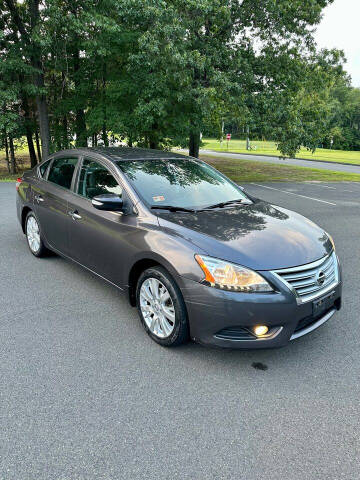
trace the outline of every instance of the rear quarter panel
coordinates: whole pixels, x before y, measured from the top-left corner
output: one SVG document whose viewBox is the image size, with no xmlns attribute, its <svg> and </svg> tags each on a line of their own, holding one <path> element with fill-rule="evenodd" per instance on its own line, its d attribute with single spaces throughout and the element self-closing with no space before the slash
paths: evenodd
<svg viewBox="0 0 360 480">
<path fill-rule="evenodd" d="M 33 200 L 33 196 L 32 183 L 35 172 L 33 171 L 35 170 L 25 171 L 22 177 L 22 181 L 19 186 L 16 196 L 16 202 L 17 216 L 20 223 L 22 224 L 22 214 L 24 207 L 32 208 Z"/>
</svg>

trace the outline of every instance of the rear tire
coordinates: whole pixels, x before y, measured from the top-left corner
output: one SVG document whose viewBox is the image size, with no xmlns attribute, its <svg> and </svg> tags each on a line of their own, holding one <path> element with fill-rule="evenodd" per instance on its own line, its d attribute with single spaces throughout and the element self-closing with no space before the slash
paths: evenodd
<svg viewBox="0 0 360 480">
<path fill-rule="evenodd" d="M 187 314 L 185 304 L 180 290 L 176 283 L 167 271 L 164 268 L 160 267 L 152 267 L 144 271 L 140 276 L 137 283 L 136 296 L 136 303 L 141 321 L 147 333 L 154 341 L 163 346 L 170 347 L 179 345 L 187 342 L 189 338 L 189 330 Z"/>
<path fill-rule="evenodd" d="M 25 226 L 25 232 L 29 248 L 32 254 L 38 258 L 43 257 L 48 255 L 49 251 L 45 246 L 42 237 L 40 225 L 36 216 L 32 210 L 26 215 Z"/>
</svg>

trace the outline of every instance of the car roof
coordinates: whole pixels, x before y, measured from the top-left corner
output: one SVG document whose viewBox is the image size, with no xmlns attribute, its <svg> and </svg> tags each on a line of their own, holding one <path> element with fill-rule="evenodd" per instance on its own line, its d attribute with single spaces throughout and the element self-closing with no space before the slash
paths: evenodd
<svg viewBox="0 0 360 480">
<path fill-rule="evenodd" d="M 152 149 L 130 147 L 124 146 L 118 147 L 100 147 L 78 148 L 57 152 L 51 156 L 56 156 L 60 154 L 76 153 L 79 154 L 94 153 L 107 158 L 115 163 L 123 161 L 134 160 L 148 160 L 163 159 L 190 158 L 184 155 L 171 152 Z"/>
</svg>

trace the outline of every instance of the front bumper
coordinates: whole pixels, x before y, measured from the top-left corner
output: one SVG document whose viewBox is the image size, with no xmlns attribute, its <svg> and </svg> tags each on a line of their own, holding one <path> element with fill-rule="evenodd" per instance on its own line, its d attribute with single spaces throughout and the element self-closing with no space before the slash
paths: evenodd
<svg viewBox="0 0 360 480">
<path fill-rule="evenodd" d="M 293 293 L 280 282 L 271 277 L 271 283 L 275 286 L 277 291 L 273 293 L 253 294 L 225 291 L 210 287 L 179 276 L 178 282 L 184 297 L 190 324 L 190 336 L 194 341 L 204 344 L 228 348 L 245 349 L 273 348 L 285 346 L 289 341 L 309 333 L 319 327 L 332 317 L 336 311 L 341 308 L 341 296 L 342 290 L 341 279 L 331 292 L 331 301 L 326 310 L 314 316 L 312 301 L 298 304 Z M 266 337 L 260 337 L 241 335 L 236 336 L 236 331 L 251 331 L 251 326 L 264 325 L 269 327 L 270 335 Z M 266 272 L 261 272 L 263 276 L 267 276 Z"/>
</svg>

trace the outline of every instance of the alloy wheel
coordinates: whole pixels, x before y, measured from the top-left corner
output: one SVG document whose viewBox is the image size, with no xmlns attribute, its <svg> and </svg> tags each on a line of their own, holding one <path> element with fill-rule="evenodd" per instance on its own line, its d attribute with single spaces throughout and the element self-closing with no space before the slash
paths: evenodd
<svg viewBox="0 0 360 480">
<path fill-rule="evenodd" d="M 170 336 L 174 329 L 175 325 L 175 309 L 169 292 L 162 282 L 155 278 L 147 278 L 140 287 L 140 308 L 145 322 L 150 331 L 159 338 L 166 338 Z"/>
<path fill-rule="evenodd" d="M 27 237 L 30 249 L 35 253 L 39 251 L 40 245 L 40 232 L 38 223 L 34 216 L 29 216 L 27 221 L 26 230 Z"/>
</svg>

